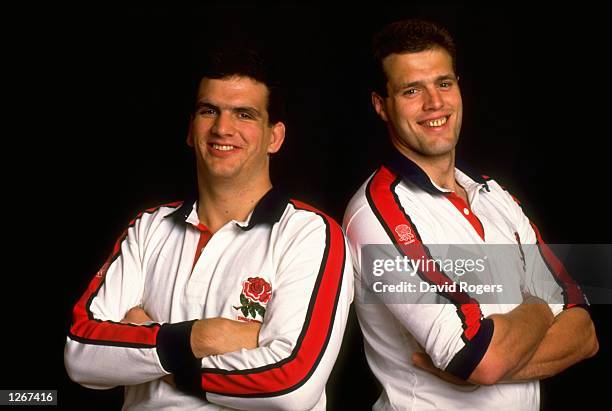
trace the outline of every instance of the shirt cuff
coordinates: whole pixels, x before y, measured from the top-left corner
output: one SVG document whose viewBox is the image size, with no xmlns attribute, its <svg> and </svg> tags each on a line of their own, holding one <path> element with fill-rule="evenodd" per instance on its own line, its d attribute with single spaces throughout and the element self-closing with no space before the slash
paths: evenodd
<svg viewBox="0 0 612 411">
<path fill-rule="evenodd" d="M 192 350 L 190 340 L 192 327 L 196 320 L 174 323 L 167 323 L 162 325 L 157 335 L 156 349 L 162 366 L 165 370 L 174 374 L 176 387 L 181 390 L 201 397 L 204 394 L 201 388 L 201 360 L 195 357 Z"/>
<path fill-rule="evenodd" d="M 492 338 L 494 329 L 494 324 L 492 320 L 487 318 L 482 320 L 480 324 L 480 328 L 471 340 L 459 351 L 455 355 L 445 370 L 446 371 L 466 381 L 482 359 L 488 348 Z"/>
</svg>

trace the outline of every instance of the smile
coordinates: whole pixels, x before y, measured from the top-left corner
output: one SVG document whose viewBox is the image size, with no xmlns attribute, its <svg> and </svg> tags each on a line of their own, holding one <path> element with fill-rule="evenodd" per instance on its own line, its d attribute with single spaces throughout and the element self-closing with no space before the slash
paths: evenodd
<svg viewBox="0 0 612 411">
<path fill-rule="evenodd" d="M 211 146 L 213 148 L 220 151 L 229 151 L 234 149 L 237 147 L 230 145 L 223 145 L 212 143 Z"/>
<path fill-rule="evenodd" d="M 424 120 L 426 121 L 419 122 L 419 124 L 428 127 L 440 127 L 446 124 L 448 120 L 450 117 L 450 115 L 446 116 L 444 116 L 439 118 L 428 120 Z"/>
</svg>

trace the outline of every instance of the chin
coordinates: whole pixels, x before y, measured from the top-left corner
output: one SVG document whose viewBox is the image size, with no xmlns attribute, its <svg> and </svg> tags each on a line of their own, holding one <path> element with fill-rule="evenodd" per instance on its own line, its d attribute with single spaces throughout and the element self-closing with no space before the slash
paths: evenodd
<svg viewBox="0 0 612 411">
<path fill-rule="evenodd" d="M 424 148 L 423 153 L 432 156 L 442 156 L 450 153 L 454 150 L 456 146 L 457 140 L 453 138 L 452 141 L 447 140 L 445 141 L 439 141 Z"/>
<path fill-rule="evenodd" d="M 430 145 L 422 147 L 417 151 L 422 155 L 430 157 L 437 157 L 446 155 L 450 153 L 454 150 L 455 146 L 454 144 L 437 144 L 433 145 Z"/>
<path fill-rule="evenodd" d="M 210 170 L 210 175 L 216 178 L 226 179 L 230 179 L 234 177 L 238 174 L 235 170 Z"/>
<path fill-rule="evenodd" d="M 234 167 L 219 167 L 219 165 L 213 166 L 207 164 L 202 171 L 206 174 L 212 177 L 219 178 L 231 178 L 237 174 L 237 169 Z"/>
</svg>

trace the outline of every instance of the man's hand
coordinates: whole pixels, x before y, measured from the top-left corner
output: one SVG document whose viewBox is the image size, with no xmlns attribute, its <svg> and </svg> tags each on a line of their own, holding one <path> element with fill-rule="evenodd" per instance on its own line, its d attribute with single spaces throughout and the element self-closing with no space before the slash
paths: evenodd
<svg viewBox="0 0 612 411">
<path fill-rule="evenodd" d="M 174 379 L 174 375 L 172 374 L 170 374 L 163 377 L 162 380 L 170 385 L 174 388 L 176 388 L 176 384 Z"/>
<path fill-rule="evenodd" d="M 461 379 L 445 371 L 436 368 L 432 361 L 430 356 L 424 352 L 414 352 L 412 355 L 412 360 L 414 365 L 430 373 L 447 382 L 457 385 L 474 385 L 469 382 Z"/>
<path fill-rule="evenodd" d="M 121 323 L 126 323 L 141 324 L 146 322 L 153 321 L 147 313 L 141 308 L 137 306 L 130 309 L 121 321 Z"/>
<path fill-rule="evenodd" d="M 199 320 L 194 323 L 191 333 L 191 346 L 195 357 L 202 358 L 210 355 L 223 354 L 239 350 L 243 348 L 248 349 L 252 349 L 258 347 L 258 337 L 261 324 L 257 322 L 243 322 L 231 320 L 224 318 L 212 318 Z"/>
</svg>

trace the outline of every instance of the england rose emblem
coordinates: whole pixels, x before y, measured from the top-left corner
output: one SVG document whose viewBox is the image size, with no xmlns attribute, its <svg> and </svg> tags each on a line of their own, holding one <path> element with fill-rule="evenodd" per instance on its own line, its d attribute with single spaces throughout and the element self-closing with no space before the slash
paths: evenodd
<svg viewBox="0 0 612 411">
<path fill-rule="evenodd" d="M 269 301 L 271 294 L 271 288 L 270 284 L 263 279 L 259 277 L 251 277 L 243 282 L 243 292 L 245 296 L 254 301 L 265 303 Z"/>
<path fill-rule="evenodd" d="M 240 306 L 234 306 L 233 308 L 241 311 L 245 318 L 240 318 L 238 319 L 250 320 L 249 316 L 256 320 L 258 315 L 262 321 L 265 314 L 265 305 L 270 299 L 272 291 L 271 285 L 265 280 L 259 277 L 249 277 L 247 280 L 243 281 L 242 288 L 242 292 L 240 295 Z"/>
</svg>

